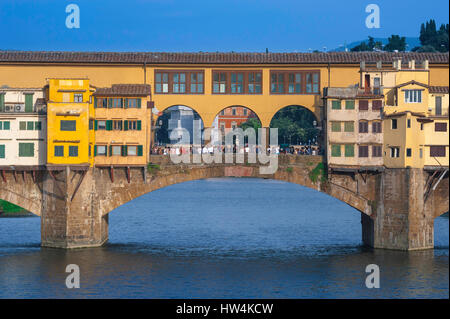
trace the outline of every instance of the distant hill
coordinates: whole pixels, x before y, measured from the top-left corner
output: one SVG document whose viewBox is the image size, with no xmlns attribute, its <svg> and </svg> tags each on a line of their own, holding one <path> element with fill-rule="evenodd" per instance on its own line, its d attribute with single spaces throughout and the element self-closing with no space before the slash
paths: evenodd
<svg viewBox="0 0 450 319">
<path fill-rule="evenodd" d="M 406 37 L 407 49 L 407 51 L 411 51 L 414 47 L 421 46 L 421 45 L 420 41 L 418 37 Z M 368 38 L 363 40 L 356 41 L 346 44 L 346 46 L 349 52 L 352 48 L 353 48 L 358 45 L 362 42 L 366 42 L 367 44 Z M 374 38 L 374 42 L 381 41 L 385 46 L 388 42 L 388 38 Z M 329 51 L 330 52 L 341 52 L 345 50 L 343 46 Z"/>
</svg>

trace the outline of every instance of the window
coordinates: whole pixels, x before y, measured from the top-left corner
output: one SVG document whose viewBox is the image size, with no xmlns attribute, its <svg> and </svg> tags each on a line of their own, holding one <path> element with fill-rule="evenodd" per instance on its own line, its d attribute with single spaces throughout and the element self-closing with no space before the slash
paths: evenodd
<svg viewBox="0 0 450 319">
<path fill-rule="evenodd" d="M 223 115 L 221 116 L 225 115 L 225 110 L 221 110 L 223 111 L 220 111 L 220 115 Z"/>
<path fill-rule="evenodd" d="M 226 93 L 226 89 L 227 75 L 225 72 L 214 72 L 213 75 L 213 93 Z"/>
<path fill-rule="evenodd" d="M 82 103 L 83 101 L 83 94 L 74 94 L 74 102 L 78 103 Z"/>
<path fill-rule="evenodd" d="M 74 120 L 61 120 L 60 123 L 60 130 L 63 131 L 76 131 L 76 121 Z"/>
<path fill-rule="evenodd" d="M 362 111 L 367 111 L 368 109 L 368 100 L 360 100 L 359 103 L 359 110 Z"/>
<path fill-rule="evenodd" d="M 203 77 L 203 73 L 191 73 L 191 76 L 190 93 L 203 93 L 203 84 L 204 82 Z"/>
<path fill-rule="evenodd" d="M 397 129 L 397 119 L 392 119 L 391 122 L 391 129 Z"/>
<path fill-rule="evenodd" d="M 341 145 L 338 145 L 335 144 L 331 145 L 331 156 L 334 157 L 340 157 L 341 155 Z"/>
<path fill-rule="evenodd" d="M 89 130 L 93 130 L 94 126 L 94 120 L 93 119 L 89 119 Z"/>
<path fill-rule="evenodd" d="M 4 159 L 5 157 L 5 145 L 0 145 L 0 159 Z"/>
<path fill-rule="evenodd" d="M 19 157 L 34 157 L 34 143 L 19 143 Z"/>
<path fill-rule="evenodd" d="M 96 124 L 97 128 L 95 129 L 100 130 L 106 130 L 106 120 L 100 120 L 96 121 L 97 125 Z"/>
<path fill-rule="evenodd" d="M 54 156 L 57 157 L 63 157 L 64 155 L 64 146 L 54 146 Z"/>
<path fill-rule="evenodd" d="M 435 115 L 442 115 L 442 97 L 440 96 L 436 96 L 435 99 Z"/>
<path fill-rule="evenodd" d="M 40 121 L 36 121 L 38 122 L 34 122 L 34 129 L 37 130 L 41 130 L 42 126 Z"/>
<path fill-rule="evenodd" d="M 430 156 L 433 157 L 446 157 L 446 146 L 430 146 Z"/>
<path fill-rule="evenodd" d="M 99 98 L 95 97 L 94 102 L 94 107 L 97 108 L 107 108 L 108 106 L 108 99 L 106 98 Z"/>
<path fill-rule="evenodd" d="M 130 156 L 137 156 L 137 146 L 127 146 L 127 155 Z"/>
<path fill-rule="evenodd" d="M 406 151 L 406 155 L 407 157 L 411 157 L 412 155 L 412 149 L 411 148 L 407 148 Z"/>
<path fill-rule="evenodd" d="M 301 93 L 301 73 L 289 73 L 288 76 L 289 80 L 288 87 L 288 93 Z"/>
<path fill-rule="evenodd" d="M 78 146 L 69 146 L 69 157 L 78 157 Z"/>
<path fill-rule="evenodd" d="M 109 99 L 109 108 L 122 108 L 123 106 L 123 99 L 121 98 L 111 98 L 113 99 Z"/>
<path fill-rule="evenodd" d="M 398 147 L 390 147 L 390 157 L 393 158 L 398 158 L 400 153 L 399 150 L 401 149 Z"/>
<path fill-rule="evenodd" d="M 107 148 L 106 145 L 98 145 L 94 147 L 94 155 L 104 156 L 108 155 L 106 153 Z"/>
<path fill-rule="evenodd" d="M 411 119 L 407 119 L 407 128 L 411 128 Z"/>
<path fill-rule="evenodd" d="M 19 130 L 26 130 L 27 125 L 26 122 L 21 122 L 23 121 L 19 122 Z"/>
<path fill-rule="evenodd" d="M 262 74 L 259 72 L 249 72 L 248 75 L 248 93 L 252 94 L 257 93 L 255 94 L 262 93 Z"/>
<path fill-rule="evenodd" d="M 345 109 L 349 110 L 353 110 L 355 107 L 355 101 L 353 100 L 346 100 L 345 103 Z"/>
<path fill-rule="evenodd" d="M 382 146 L 380 145 L 373 145 L 372 148 L 372 157 L 382 157 Z"/>
<path fill-rule="evenodd" d="M 169 74 L 167 73 L 156 73 L 155 76 L 155 93 L 168 93 L 169 91 Z"/>
<path fill-rule="evenodd" d="M 306 73 L 306 93 L 319 93 L 319 74 L 317 73 Z"/>
<path fill-rule="evenodd" d="M 353 134 L 354 130 L 354 122 L 352 121 L 348 121 L 344 122 L 344 132 L 352 132 Z"/>
<path fill-rule="evenodd" d="M 122 130 L 122 120 L 112 120 L 112 130 Z"/>
<path fill-rule="evenodd" d="M 10 121 L 0 121 L 0 130 L 10 130 Z"/>
<path fill-rule="evenodd" d="M 440 122 L 436 122 L 438 123 L 435 123 L 435 131 L 438 132 L 446 132 L 447 130 L 447 123 Z"/>
<path fill-rule="evenodd" d="M 24 94 L 25 96 L 25 112 L 33 112 L 33 94 Z"/>
<path fill-rule="evenodd" d="M 373 100 L 372 103 L 372 110 L 375 111 L 381 110 L 382 106 L 382 100 Z"/>
<path fill-rule="evenodd" d="M 244 116 L 248 116 L 248 109 L 247 108 L 243 108 L 243 114 Z"/>
<path fill-rule="evenodd" d="M 284 74 L 282 73 L 272 73 L 271 76 L 271 93 L 284 93 Z"/>
<path fill-rule="evenodd" d="M 341 109 L 341 101 L 339 100 L 333 100 L 332 103 L 332 109 Z"/>
<path fill-rule="evenodd" d="M 422 101 L 422 90 L 404 90 L 405 103 L 421 103 Z"/>
<path fill-rule="evenodd" d="M 186 73 L 173 73 L 172 78 L 173 80 L 172 93 L 186 93 Z"/>
<path fill-rule="evenodd" d="M 345 157 L 354 157 L 354 145 L 352 144 L 346 144 L 345 147 Z"/>
<path fill-rule="evenodd" d="M 244 78 L 244 74 L 242 73 L 236 73 L 232 72 L 231 75 L 231 93 L 244 93 L 244 83 L 243 85 Z"/>
<path fill-rule="evenodd" d="M 125 120 L 124 123 L 124 130 L 141 130 L 141 127 L 142 125 L 140 120 Z"/>
<path fill-rule="evenodd" d="M 121 154 L 121 152 L 122 146 L 118 145 L 113 145 L 115 146 L 110 146 L 110 155 L 113 156 L 120 156 Z"/>
<path fill-rule="evenodd" d="M 366 121 L 360 121 L 359 124 L 359 133 L 368 133 L 368 122 Z"/>
<path fill-rule="evenodd" d="M 125 108 L 141 108 L 141 99 L 139 98 L 132 98 L 128 99 L 125 99 Z"/>
<path fill-rule="evenodd" d="M 380 121 L 376 121 L 372 123 L 372 132 L 375 133 L 382 133 L 382 122 Z"/>
<path fill-rule="evenodd" d="M 419 157 L 422 158 L 423 156 L 423 150 L 421 147 L 419 150 Z"/>
<path fill-rule="evenodd" d="M 334 132 L 341 132 L 341 122 L 331 122 L 331 131 Z"/>
<path fill-rule="evenodd" d="M 368 157 L 368 146 L 366 145 L 360 145 L 359 148 L 358 153 L 360 158 L 361 157 Z"/>
<path fill-rule="evenodd" d="M 27 130 L 34 130 L 34 122 L 27 122 Z"/>
<path fill-rule="evenodd" d="M 235 116 L 237 115 L 236 108 L 232 108 L 232 115 Z"/>
</svg>

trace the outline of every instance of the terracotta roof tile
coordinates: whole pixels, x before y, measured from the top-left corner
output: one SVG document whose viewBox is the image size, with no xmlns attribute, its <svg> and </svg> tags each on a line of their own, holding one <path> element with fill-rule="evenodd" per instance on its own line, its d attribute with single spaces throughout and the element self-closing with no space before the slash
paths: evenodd
<svg viewBox="0 0 450 319">
<path fill-rule="evenodd" d="M 432 93 L 449 94 L 449 87 L 447 86 L 430 86 L 429 88 L 429 92 Z"/>
<path fill-rule="evenodd" d="M 109 88 L 97 88 L 95 93 L 92 95 L 97 96 L 147 96 L 151 94 L 151 89 L 150 85 L 144 84 L 114 84 Z"/>
<path fill-rule="evenodd" d="M 137 63 L 160 64 L 164 63 L 185 64 L 285 64 L 308 63 L 329 63 L 350 64 L 359 63 L 362 61 L 381 61 L 385 63 L 390 63 L 395 59 L 400 58 L 404 61 L 415 60 L 420 61 L 427 60 L 431 63 L 449 63 L 449 53 L 428 53 L 406 52 L 399 53 L 385 52 L 340 52 L 318 53 L 251 53 L 217 52 L 183 53 L 179 52 L 175 53 L 167 52 L 56 52 L 48 51 L 44 52 L 36 51 L 0 51 L 0 62 L 69 63 Z"/>
</svg>

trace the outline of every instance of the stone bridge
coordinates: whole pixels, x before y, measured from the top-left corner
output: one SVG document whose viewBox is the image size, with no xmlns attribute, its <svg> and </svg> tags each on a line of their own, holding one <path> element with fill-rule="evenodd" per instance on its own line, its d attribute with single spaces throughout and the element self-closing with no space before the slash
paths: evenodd
<svg viewBox="0 0 450 319">
<path fill-rule="evenodd" d="M 6 170 L 0 171 L 0 198 L 20 206 L 41 217 L 41 246 L 65 248 L 96 247 L 104 244 L 108 238 L 108 213 L 120 206 L 142 195 L 167 186 L 187 181 L 218 177 L 244 177 L 267 178 L 289 182 L 312 188 L 336 198 L 350 205 L 361 213 L 362 237 L 364 244 L 377 248 L 408 250 L 434 248 L 434 218 L 448 211 L 448 172 L 428 172 L 421 169 L 385 169 L 370 171 L 362 168 L 342 170 L 328 169 L 320 156 L 279 155 L 279 169 L 272 175 L 260 175 L 259 164 L 173 164 L 168 156 L 151 156 L 150 168 L 142 167 L 43 167 L 38 171 L 26 171 L 16 167 Z"/>
</svg>

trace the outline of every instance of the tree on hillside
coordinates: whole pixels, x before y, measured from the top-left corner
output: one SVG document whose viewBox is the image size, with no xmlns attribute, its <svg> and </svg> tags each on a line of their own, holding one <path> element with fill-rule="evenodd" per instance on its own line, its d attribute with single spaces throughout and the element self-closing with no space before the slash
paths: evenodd
<svg viewBox="0 0 450 319">
<path fill-rule="evenodd" d="M 387 51 L 392 52 L 396 50 L 397 50 L 400 52 L 402 52 L 406 50 L 406 39 L 405 37 L 401 37 L 398 35 L 390 35 L 392 36 L 388 38 L 388 43 L 385 45 L 384 50 Z"/>
<path fill-rule="evenodd" d="M 419 38 L 421 43 L 421 47 L 417 47 L 413 49 L 413 51 L 422 52 L 437 52 L 435 51 L 444 52 L 449 52 L 449 24 L 442 24 L 438 30 L 437 30 L 435 21 L 432 19 L 424 24 L 423 22 L 420 29 L 420 34 Z"/>
<path fill-rule="evenodd" d="M 370 37 L 369 35 L 368 39 L 369 39 L 366 44 L 366 41 L 361 42 L 360 44 L 351 49 L 351 51 L 355 52 L 364 51 L 372 51 L 375 49 L 381 50 L 383 46 L 381 42 L 379 41 L 375 42 L 373 37 Z"/>
</svg>

